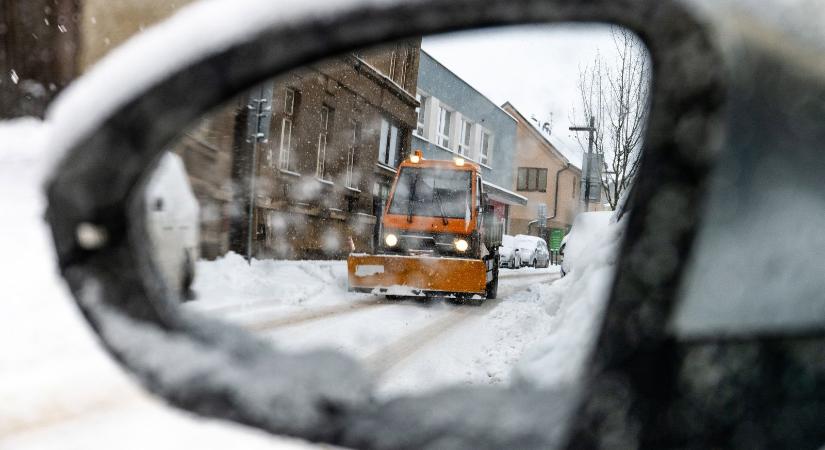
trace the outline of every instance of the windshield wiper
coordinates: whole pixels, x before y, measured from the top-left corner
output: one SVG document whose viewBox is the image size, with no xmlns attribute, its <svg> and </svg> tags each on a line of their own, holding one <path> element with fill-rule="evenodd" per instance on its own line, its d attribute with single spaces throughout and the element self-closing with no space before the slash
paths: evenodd
<svg viewBox="0 0 825 450">
<path fill-rule="evenodd" d="M 439 191 L 435 186 L 433 189 L 434 196 L 438 204 L 443 224 L 446 225 L 448 224 L 448 220 L 446 216 L 446 214 L 444 210 Z"/>
</svg>

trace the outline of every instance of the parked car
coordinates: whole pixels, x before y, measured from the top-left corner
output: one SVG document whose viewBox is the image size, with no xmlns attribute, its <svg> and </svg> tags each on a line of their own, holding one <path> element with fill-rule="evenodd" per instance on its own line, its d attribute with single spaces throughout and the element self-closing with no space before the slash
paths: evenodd
<svg viewBox="0 0 825 450">
<path fill-rule="evenodd" d="M 561 269 L 561 276 L 568 274 L 575 266 L 576 262 L 584 252 L 594 251 L 594 248 L 589 248 L 595 237 L 602 233 L 606 232 L 607 228 L 614 213 L 613 211 L 601 211 L 597 212 L 588 212 L 580 213 L 574 220 L 571 230 L 563 239 L 560 245 L 560 255 L 562 256 Z"/>
<path fill-rule="evenodd" d="M 195 262 L 200 258 L 199 243 L 200 207 L 190 185 L 183 161 L 179 156 L 167 151 L 157 165 L 148 183 L 145 196 L 148 230 L 158 264 L 169 286 L 175 288 L 183 299 L 188 300 L 194 297 L 191 286 L 195 276 Z"/>
<path fill-rule="evenodd" d="M 540 237 L 527 235 L 515 235 L 515 247 L 519 251 L 521 262 L 521 266 L 540 267 L 545 268 L 549 266 L 550 259 L 549 250 L 546 241 Z"/>
<path fill-rule="evenodd" d="M 502 241 L 499 251 L 500 257 L 500 267 L 506 267 L 512 269 L 520 268 L 522 263 L 521 261 L 519 249 L 515 245 L 515 238 L 510 235 L 504 235 Z"/>
</svg>

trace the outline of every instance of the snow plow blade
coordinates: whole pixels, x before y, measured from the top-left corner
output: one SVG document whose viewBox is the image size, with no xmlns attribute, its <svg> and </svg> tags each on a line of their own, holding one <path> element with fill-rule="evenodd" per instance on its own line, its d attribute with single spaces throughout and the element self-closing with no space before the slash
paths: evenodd
<svg viewBox="0 0 825 450">
<path fill-rule="evenodd" d="M 391 295 L 476 295 L 485 296 L 487 276 L 484 261 L 473 259 L 391 255 L 368 255 L 350 255 L 348 259 L 348 287 L 349 291 Z"/>
</svg>

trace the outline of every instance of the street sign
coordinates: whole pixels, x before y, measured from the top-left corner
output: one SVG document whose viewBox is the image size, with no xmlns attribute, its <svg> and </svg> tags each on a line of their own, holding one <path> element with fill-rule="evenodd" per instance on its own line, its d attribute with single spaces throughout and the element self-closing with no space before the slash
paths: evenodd
<svg viewBox="0 0 825 450">
<path fill-rule="evenodd" d="M 559 251 L 561 244 L 561 242 L 565 235 L 565 229 L 555 228 L 550 230 L 550 235 L 549 246 L 551 251 Z"/>
</svg>

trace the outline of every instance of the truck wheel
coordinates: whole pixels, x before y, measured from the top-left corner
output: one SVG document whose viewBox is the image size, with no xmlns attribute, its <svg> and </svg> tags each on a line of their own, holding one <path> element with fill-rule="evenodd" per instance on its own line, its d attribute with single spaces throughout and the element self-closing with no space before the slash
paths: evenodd
<svg viewBox="0 0 825 450">
<path fill-rule="evenodd" d="M 499 277 L 499 269 L 498 265 L 499 257 L 500 256 L 496 255 L 493 266 L 493 274 L 492 279 L 486 286 L 486 299 L 490 300 L 497 298 L 497 293 Z"/>
</svg>

